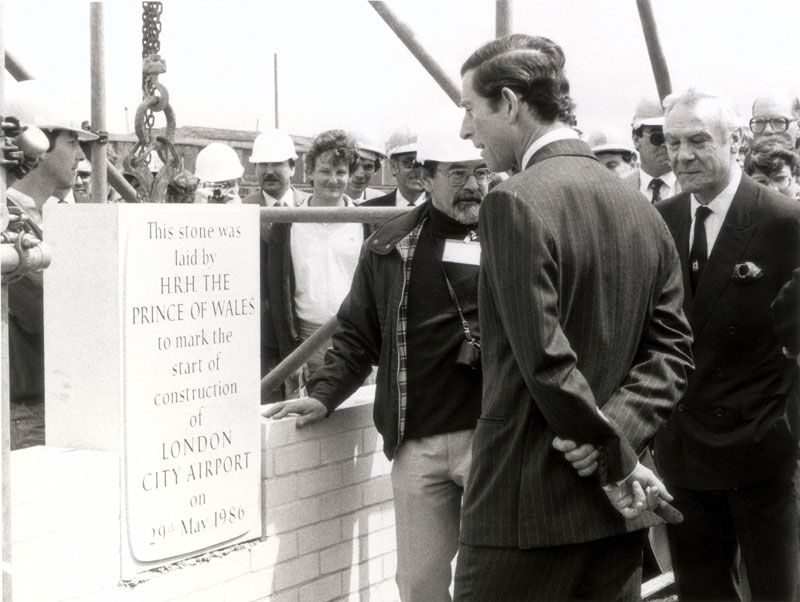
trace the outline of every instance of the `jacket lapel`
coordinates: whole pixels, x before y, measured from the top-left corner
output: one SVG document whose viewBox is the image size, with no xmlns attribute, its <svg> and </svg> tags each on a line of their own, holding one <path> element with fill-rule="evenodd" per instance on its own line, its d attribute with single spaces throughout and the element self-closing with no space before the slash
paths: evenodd
<svg viewBox="0 0 800 602">
<path fill-rule="evenodd" d="M 689 274 L 689 234 L 691 225 L 690 198 L 687 194 L 685 198 L 676 203 L 669 214 L 662 214 L 672 233 L 677 249 L 680 261 L 684 291 L 683 304 L 683 309 L 686 316 L 690 315 L 693 298 Z"/>
<path fill-rule="evenodd" d="M 734 197 L 721 229 L 705 267 L 693 300 L 690 316 L 690 321 L 695 337 L 702 331 L 720 297 L 730 283 L 734 265 L 740 260 L 756 230 L 757 224 L 751 222 L 751 209 L 759 193 L 757 186 L 743 174 L 740 185 Z M 685 248 L 688 254 L 688 237 Z"/>
</svg>

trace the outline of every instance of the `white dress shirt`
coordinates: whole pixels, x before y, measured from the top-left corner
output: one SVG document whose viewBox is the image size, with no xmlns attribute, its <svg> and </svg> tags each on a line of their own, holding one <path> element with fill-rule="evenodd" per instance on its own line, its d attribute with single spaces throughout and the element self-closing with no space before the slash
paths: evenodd
<svg viewBox="0 0 800 602">
<path fill-rule="evenodd" d="M 398 187 L 396 194 L 396 198 L 395 207 L 408 207 L 412 202 L 404 197 Z M 413 205 L 416 206 L 424 202 L 425 198 L 425 193 L 421 192 L 417 198 L 413 201 Z"/>
<path fill-rule="evenodd" d="M 713 248 L 733 199 L 741 180 L 742 172 L 737 163 L 733 165 L 732 172 L 732 177 L 729 183 L 707 206 L 712 212 L 705 219 L 704 224 L 706 233 L 708 254 L 710 256 Z M 693 243 L 696 212 L 700 205 L 694 194 L 690 194 L 690 200 L 691 222 L 689 236 L 689 249 L 691 250 Z"/>
<path fill-rule="evenodd" d="M 280 203 L 284 203 L 288 207 L 294 207 L 294 195 L 292 187 L 290 185 L 280 199 L 276 199 L 262 190 L 262 194 L 264 198 L 266 207 L 272 207 Z"/>
<path fill-rule="evenodd" d="M 671 171 L 657 177 L 664 183 L 660 189 L 660 199 L 667 199 L 679 193 L 680 191 L 675 174 Z M 643 169 L 639 168 L 639 189 L 652 203 L 653 191 L 650 187 L 651 182 L 656 178 L 646 173 Z"/>
<path fill-rule="evenodd" d="M 557 140 L 568 139 L 578 139 L 579 135 L 574 129 L 567 127 L 560 127 L 548 132 L 533 142 L 524 154 L 521 162 L 520 169 L 525 169 L 533 154 L 546 145 Z"/>
</svg>

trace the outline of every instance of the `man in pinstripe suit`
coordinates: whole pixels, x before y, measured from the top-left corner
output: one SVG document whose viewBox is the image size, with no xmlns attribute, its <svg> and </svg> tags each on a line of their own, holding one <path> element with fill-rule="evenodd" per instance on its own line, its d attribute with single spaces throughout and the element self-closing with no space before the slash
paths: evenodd
<svg viewBox="0 0 800 602">
<path fill-rule="evenodd" d="M 516 34 L 490 42 L 475 52 L 462 67 L 464 119 L 461 134 L 475 143 L 492 171 L 520 171 L 486 195 L 481 211 L 480 234 L 482 242 L 479 299 L 484 375 L 482 411 L 474 436 L 472 468 L 465 493 L 456 582 L 457 600 L 639 599 L 644 528 L 657 522 L 648 509 L 670 496 L 652 472 L 638 463 L 639 456 L 684 390 L 691 365 L 691 332 L 682 311 L 683 290 L 679 259 L 668 230 L 655 209 L 599 163 L 568 126 L 574 120 L 561 47 L 545 38 Z M 553 445 L 555 436 L 595 446 L 598 469 L 591 479 L 581 477 Z"/>
</svg>

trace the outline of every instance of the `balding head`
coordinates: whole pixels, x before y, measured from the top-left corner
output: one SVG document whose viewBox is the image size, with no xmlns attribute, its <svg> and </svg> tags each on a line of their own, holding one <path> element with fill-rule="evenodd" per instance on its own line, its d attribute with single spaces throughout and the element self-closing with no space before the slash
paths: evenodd
<svg viewBox="0 0 800 602">
<path fill-rule="evenodd" d="M 755 140 L 762 138 L 769 138 L 791 149 L 796 148 L 799 132 L 797 120 L 800 116 L 800 101 L 795 94 L 786 90 L 775 89 L 760 95 L 753 104 L 750 126 Z"/>
</svg>

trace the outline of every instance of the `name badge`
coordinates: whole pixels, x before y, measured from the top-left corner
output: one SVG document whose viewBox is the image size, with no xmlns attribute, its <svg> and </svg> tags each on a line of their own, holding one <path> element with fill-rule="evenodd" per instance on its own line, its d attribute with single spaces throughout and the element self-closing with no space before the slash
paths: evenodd
<svg viewBox="0 0 800 602">
<path fill-rule="evenodd" d="M 481 250 L 479 242 L 451 240 L 446 240 L 445 242 L 442 261 L 470 265 L 479 266 Z"/>
</svg>

